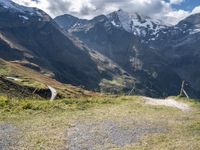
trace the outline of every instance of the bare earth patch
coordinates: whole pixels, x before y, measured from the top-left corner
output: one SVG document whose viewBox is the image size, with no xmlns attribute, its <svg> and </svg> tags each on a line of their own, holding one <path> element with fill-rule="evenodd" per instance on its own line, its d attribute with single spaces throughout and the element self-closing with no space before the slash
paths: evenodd
<svg viewBox="0 0 200 150">
<path fill-rule="evenodd" d="M 191 111 L 191 108 L 186 104 L 181 102 L 177 102 L 176 100 L 170 98 L 168 99 L 158 99 L 146 97 L 144 97 L 144 99 L 146 102 L 146 104 L 152 105 L 156 105 L 165 106 L 177 108 L 183 111 Z"/>
</svg>

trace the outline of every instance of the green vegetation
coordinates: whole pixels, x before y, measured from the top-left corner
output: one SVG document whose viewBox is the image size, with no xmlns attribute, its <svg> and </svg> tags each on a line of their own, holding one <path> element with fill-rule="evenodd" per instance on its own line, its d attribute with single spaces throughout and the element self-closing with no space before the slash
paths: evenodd
<svg viewBox="0 0 200 150">
<path fill-rule="evenodd" d="M 124 76 L 120 77 L 116 77 L 111 80 L 109 80 L 103 79 L 100 83 L 101 91 L 103 92 L 118 93 L 118 94 L 121 93 L 121 95 L 122 95 L 127 92 L 125 87 L 129 87 L 130 85 L 132 88 L 133 82 L 132 80 L 134 79 L 129 79 Z"/>
<path fill-rule="evenodd" d="M 37 93 L 35 94 L 34 92 L 28 93 L 24 93 L 23 91 L 28 88 L 32 90 L 41 91 L 48 90 L 48 86 L 50 86 L 54 88 L 58 91 L 59 97 L 58 95 L 59 98 L 63 97 L 72 98 L 78 98 L 87 96 L 91 96 L 98 95 L 98 94 L 84 90 L 81 88 L 70 85 L 63 84 L 51 78 L 31 69 L 25 67 L 21 64 L 4 61 L 4 60 L 0 59 L 0 94 L 2 94 L 6 92 L 9 96 L 18 98 L 22 99 L 28 95 L 26 94 L 30 95 L 28 99 L 31 99 L 31 97 L 38 97 Z M 16 78 L 18 80 L 13 80 L 6 77 Z M 3 79 L 7 80 L 8 81 L 3 81 Z M 11 82 L 12 84 L 9 83 Z"/>
<path fill-rule="evenodd" d="M 91 107 L 96 105 L 107 104 L 114 104 L 120 102 L 118 101 L 114 101 L 114 99 L 110 97 L 111 98 L 89 98 L 73 99 L 69 99 L 57 100 L 52 102 L 45 100 L 41 100 L 31 99 L 33 100 L 27 99 L 22 100 L 16 99 L 10 99 L 6 96 L 0 96 L 0 112 L 5 114 L 10 113 L 17 113 L 21 112 L 26 113 L 27 109 L 30 113 L 30 111 L 38 111 L 47 112 L 51 111 L 78 110 L 85 110 Z"/>
<path fill-rule="evenodd" d="M 4 62 L 0 60 L 0 76 L 7 75 L 9 72 L 9 68 Z"/>
<path fill-rule="evenodd" d="M 29 78 L 20 78 L 20 80 L 16 82 L 19 82 L 17 83 L 23 86 L 31 87 L 41 89 L 45 88 L 47 87 L 43 84 L 37 81 L 33 80 Z"/>
<path fill-rule="evenodd" d="M 37 88 L 41 89 L 39 88 L 45 88 L 45 85 L 43 84 L 42 83 L 30 78 L 31 77 L 27 77 L 17 71 L 19 71 L 19 68 L 15 68 L 16 66 L 13 67 L 11 63 L 10 65 L 9 63 L 4 61 L 0 59 L 0 78 L 1 76 L 8 77 L 13 77 L 20 80 L 14 81 L 18 84 L 24 86 Z M 29 72 L 30 74 L 29 76 L 33 73 Z"/>
</svg>

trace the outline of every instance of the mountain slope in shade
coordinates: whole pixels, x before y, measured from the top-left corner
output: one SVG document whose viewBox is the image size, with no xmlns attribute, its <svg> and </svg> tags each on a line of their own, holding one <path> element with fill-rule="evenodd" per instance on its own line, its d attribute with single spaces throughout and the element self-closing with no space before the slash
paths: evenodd
<svg viewBox="0 0 200 150">
<path fill-rule="evenodd" d="M 192 68 L 198 68 L 199 63 L 195 64 L 192 60 L 197 60 L 198 57 L 190 54 L 200 53 L 197 44 L 187 47 L 199 38 L 198 33 L 193 34 L 193 31 L 197 31 L 198 24 L 198 19 L 191 19 L 187 22 L 191 22 L 190 20 L 193 20 L 196 24 L 191 26 L 191 23 L 188 23 L 187 28 L 183 28 L 181 23 L 176 26 L 167 26 L 158 21 L 156 21 L 148 17 L 143 17 L 136 13 L 132 15 L 120 10 L 106 16 L 102 15 L 98 16 L 91 20 L 85 21 L 84 23 L 80 24 L 76 22 L 68 28 L 62 28 L 76 36 L 85 43 L 89 47 L 99 52 L 108 57 L 115 62 L 126 71 L 133 76 L 144 86 L 143 88 L 151 89 L 151 93 L 157 93 L 155 94 L 164 96 L 169 95 L 179 94 L 181 84 L 183 79 L 184 80 L 188 81 L 188 91 L 191 91 L 192 95 L 197 95 L 194 88 L 198 91 L 197 84 L 187 77 L 189 75 L 194 76 L 192 72 L 198 72 Z M 184 57 L 188 57 L 187 59 L 189 64 L 186 68 L 183 58 L 178 59 L 174 56 L 183 56 L 181 49 L 183 49 L 182 44 L 184 45 L 184 49 L 189 49 L 192 51 L 184 51 Z M 55 21 L 60 24 L 59 18 L 55 18 Z M 176 64 L 181 64 L 181 68 L 177 67 Z M 193 80 L 198 79 L 198 76 Z M 175 48 L 177 52 L 173 51 Z M 181 54 L 176 53 L 180 51 Z M 64 20 L 65 17 L 61 18 Z"/>
<path fill-rule="evenodd" d="M 66 14 L 64 15 L 59 16 L 58 15 L 57 20 L 59 20 L 59 26 L 63 29 L 67 29 L 75 27 L 77 27 L 79 25 L 80 27 L 82 23 L 83 24 L 87 22 L 89 20 L 81 19 L 80 19 L 71 15 Z"/>
<path fill-rule="evenodd" d="M 172 68 L 176 71 L 179 76 L 190 83 L 195 89 L 200 90 L 200 77 L 199 79 L 200 74 L 199 70 L 196 68 L 199 68 L 200 64 L 200 43 L 200 21 L 199 23 L 200 18 L 200 14 L 194 14 L 185 19 L 180 22 L 175 26 L 169 27 L 164 30 L 161 30 L 155 39 L 155 41 L 150 42 L 150 45 L 159 53 L 163 52 L 162 53 L 165 58 L 169 61 L 171 69 Z"/>
<path fill-rule="evenodd" d="M 120 90 L 124 90 L 124 84 L 128 83 L 132 84 L 134 80 L 129 74 L 122 70 L 119 66 L 115 65 L 108 58 L 102 58 L 109 62 L 110 66 L 114 65 L 114 68 L 118 71 L 114 71 L 112 67 L 108 67 L 104 68 L 101 65 L 103 64 L 102 60 L 98 60 L 94 59 L 90 49 L 82 45 L 79 41 L 75 39 L 66 32 L 62 32 L 58 25 L 45 13 L 43 11 L 33 8 L 24 7 L 16 4 L 10 1 L 1 0 L 0 7 L 0 57 L 8 61 L 23 61 L 28 62 L 24 65 L 34 68 L 31 64 L 35 64 L 40 67 L 36 69 L 40 70 L 43 74 L 47 72 L 56 79 L 64 83 L 69 83 L 75 85 L 81 85 L 88 89 L 95 89 L 100 90 L 102 84 L 104 80 L 111 81 L 117 78 L 122 80 L 123 86 L 120 85 Z M 100 68 L 101 66 L 104 69 L 104 73 L 101 72 Z M 114 90 L 119 86 L 115 85 Z M 112 92 L 112 86 L 110 90 Z"/>
</svg>

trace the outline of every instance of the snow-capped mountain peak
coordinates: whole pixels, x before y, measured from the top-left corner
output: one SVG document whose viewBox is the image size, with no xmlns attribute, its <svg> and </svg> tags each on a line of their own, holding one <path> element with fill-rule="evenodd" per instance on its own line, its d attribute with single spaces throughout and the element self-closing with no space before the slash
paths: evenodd
<svg viewBox="0 0 200 150">
<path fill-rule="evenodd" d="M 5 8 L 15 8 L 15 3 L 10 0 L 0 0 L 0 5 L 1 5 Z"/>
<path fill-rule="evenodd" d="M 34 12 L 33 8 L 31 8 L 31 9 L 17 4 L 10 0 L 0 0 L 0 4 L 3 8 L 11 10 L 16 12 L 16 11 L 20 12 L 24 12 L 27 11 L 28 12 L 33 11 Z"/>
<path fill-rule="evenodd" d="M 191 34 L 193 34 L 200 33 L 200 13 L 196 13 L 198 14 L 194 14 L 188 17 L 181 21 L 177 24 L 178 28 L 180 28 L 185 32 Z"/>
<path fill-rule="evenodd" d="M 35 16 L 40 17 L 37 19 L 42 20 L 42 18 L 46 20 L 49 20 L 49 16 L 44 12 L 37 8 L 27 7 L 17 4 L 11 0 L 0 0 L 0 11 L 5 12 L 5 11 L 8 12 L 19 13 L 19 18 L 21 18 L 25 20 L 29 20 L 30 17 Z"/>
<path fill-rule="evenodd" d="M 143 16 L 137 13 L 135 13 L 131 14 L 120 9 L 120 10 L 114 12 L 107 15 L 108 18 L 114 26 L 118 27 L 123 28 L 128 32 L 134 33 L 135 35 L 142 36 L 146 36 L 146 34 L 153 34 L 155 35 L 160 29 L 165 27 L 165 25 L 163 25 L 161 21 L 153 19 L 152 19 L 149 17 Z"/>
</svg>

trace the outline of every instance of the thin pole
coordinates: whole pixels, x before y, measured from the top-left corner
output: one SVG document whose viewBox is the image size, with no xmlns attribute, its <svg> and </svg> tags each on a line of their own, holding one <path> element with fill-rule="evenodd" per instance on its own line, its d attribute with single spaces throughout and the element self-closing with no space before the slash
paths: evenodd
<svg viewBox="0 0 200 150">
<path fill-rule="evenodd" d="M 180 96 L 181 96 L 185 95 L 189 100 L 189 95 L 187 93 L 184 89 L 185 81 L 183 81 L 181 87 Z"/>
<path fill-rule="evenodd" d="M 132 89 L 129 93 L 128 96 L 132 95 L 131 94 L 135 89 L 135 82 Z"/>
<path fill-rule="evenodd" d="M 185 81 L 183 79 L 181 87 L 180 96 L 183 96 L 184 92 L 183 93 Z"/>
</svg>

